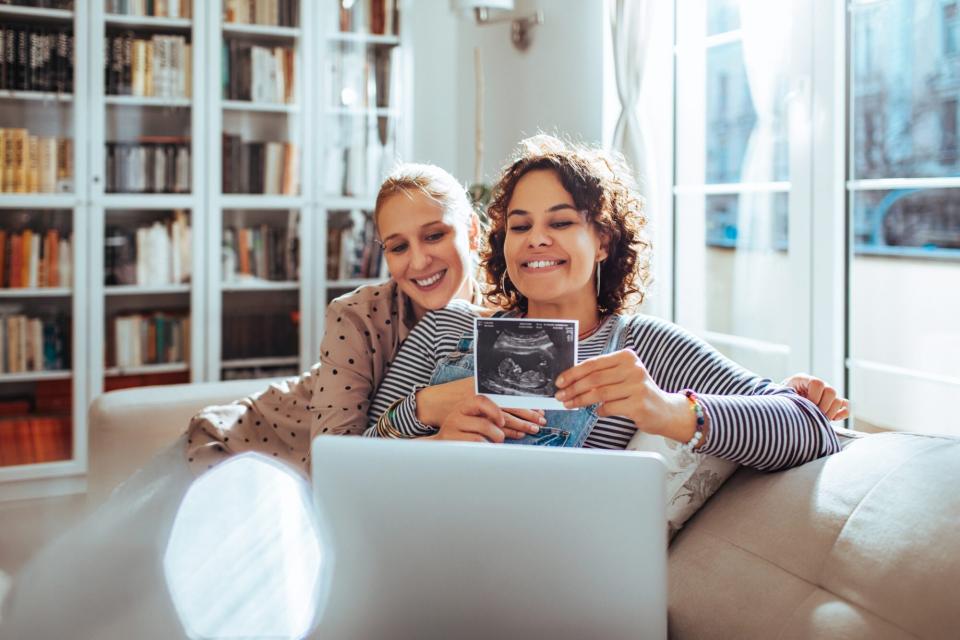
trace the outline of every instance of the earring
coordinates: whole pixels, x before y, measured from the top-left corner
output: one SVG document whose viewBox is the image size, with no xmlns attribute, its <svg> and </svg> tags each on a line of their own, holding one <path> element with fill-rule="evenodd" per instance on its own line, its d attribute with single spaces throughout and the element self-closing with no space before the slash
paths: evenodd
<svg viewBox="0 0 960 640">
<path fill-rule="evenodd" d="M 506 287 L 506 282 L 507 272 L 506 267 L 500 279 L 500 284 L 501 292 L 505 295 L 507 294 Z"/>
<path fill-rule="evenodd" d="M 596 288 L 598 299 L 600 295 L 601 283 L 601 267 L 602 261 L 597 261 L 596 278 Z"/>
</svg>

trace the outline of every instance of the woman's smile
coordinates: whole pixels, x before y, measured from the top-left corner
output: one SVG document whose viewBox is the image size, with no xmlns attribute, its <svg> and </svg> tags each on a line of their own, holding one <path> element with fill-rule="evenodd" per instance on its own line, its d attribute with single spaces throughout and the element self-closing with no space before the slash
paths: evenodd
<svg viewBox="0 0 960 640">
<path fill-rule="evenodd" d="M 447 268 L 442 269 L 431 274 L 420 277 L 411 278 L 416 287 L 425 292 L 430 291 L 439 287 L 443 279 L 447 273 Z"/>
<path fill-rule="evenodd" d="M 546 257 L 541 257 L 521 262 L 521 269 L 525 272 L 534 275 L 552 273 L 562 269 L 567 263 L 565 259 Z"/>
</svg>

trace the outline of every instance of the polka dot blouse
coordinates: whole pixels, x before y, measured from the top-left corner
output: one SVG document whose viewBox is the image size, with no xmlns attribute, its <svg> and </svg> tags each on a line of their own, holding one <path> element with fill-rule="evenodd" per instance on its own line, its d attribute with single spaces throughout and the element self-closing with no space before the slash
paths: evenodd
<svg viewBox="0 0 960 640">
<path fill-rule="evenodd" d="M 228 405 L 207 407 L 192 419 L 188 431 L 187 460 L 198 475 L 233 454 L 253 451 L 282 460 L 309 473 L 309 444 L 314 434 L 361 434 L 366 426 L 368 407 L 373 394 L 385 374 L 386 367 L 398 350 L 414 322 L 408 300 L 392 280 L 381 284 L 365 286 L 332 301 L 328 307 L 319 362 L 303 374 L 271 384 L 266 390 Z"/>
</svg>

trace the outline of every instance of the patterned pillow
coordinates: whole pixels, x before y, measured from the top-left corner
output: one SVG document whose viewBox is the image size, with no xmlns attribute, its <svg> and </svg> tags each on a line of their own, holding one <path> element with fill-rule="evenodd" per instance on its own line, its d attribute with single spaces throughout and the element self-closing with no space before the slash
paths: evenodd
<svg viewBox="0 0 960 640">
<path fill-rule="evenodd" d="M 658 453 L 665 459 L 667 469 L 666 482 L 668 538 L 672 539 L 688 519 L 693 516 L 733 473 L 739 466 L 735 463 L 712 456 L 683 450 L 680 443 L 670 439 L 637 431 L 627 446 L 628 450 Z"/>
</svg>

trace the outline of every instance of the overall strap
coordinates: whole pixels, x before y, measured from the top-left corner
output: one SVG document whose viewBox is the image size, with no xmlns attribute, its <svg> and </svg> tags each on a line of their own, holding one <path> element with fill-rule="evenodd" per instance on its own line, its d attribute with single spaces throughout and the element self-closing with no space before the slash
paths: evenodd
<svg viewBox="0 0 960 640">
<path fill-rule="evenodd" d="M 603 356 L 623 348 L 622 346 L 626 329 L 626 323 L 622 315 L 617 314 L 611 317 L 611 321 L 615 323 L 602 352 Z"/>
</svg>

